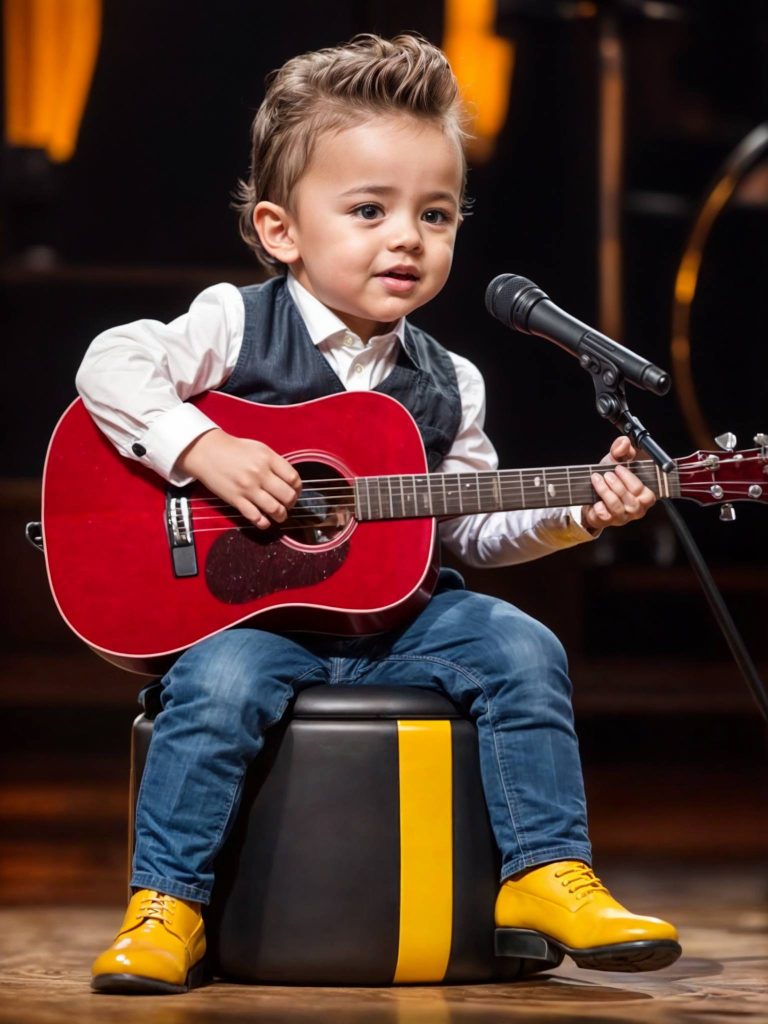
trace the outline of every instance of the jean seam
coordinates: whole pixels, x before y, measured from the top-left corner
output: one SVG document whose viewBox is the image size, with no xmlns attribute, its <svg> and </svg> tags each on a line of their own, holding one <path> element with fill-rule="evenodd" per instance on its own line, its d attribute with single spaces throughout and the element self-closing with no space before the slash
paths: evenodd
<svg viewBox="0 0 768 1024">
<path fill-rule="evenodd" d="M 481 680 L 470 670 L 454 662 L 431 655 L 391 655 L 381 660 L 380 664 L 393 661 L 410 662 L 423 662 L 434 663 L 450 669 L 467 679 L 479 689 L 484 698 L 488 712 L 494 751 L 505 800 L 507 804 L 511 824 L 518 847 L 523 857 L 530 856 L 528 842 L 524 830 L 518 828 L 519 810 L 516 800 L 510 794 L 505 775 L 505 768 L 499 750 L 496 738 L 496 729 L 494 725 L 492 703 Z"/>
</svg>

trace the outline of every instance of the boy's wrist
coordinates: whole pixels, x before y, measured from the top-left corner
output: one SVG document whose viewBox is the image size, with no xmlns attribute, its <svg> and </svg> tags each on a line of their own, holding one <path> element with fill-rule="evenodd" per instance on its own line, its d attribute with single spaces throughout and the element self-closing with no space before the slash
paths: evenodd
<svg viewBox="0 0 768 1024">
<path fill-rule="evenodd" d="M 587 513 L 590 506 L 574 506 L 571 510 L 572 517 L 579 527 L 583 530 L 593 539 L 598 537 L 602 532 L 603 527 L 589 525 Z"/>
<path fill-rule="evenodd" d="M 204 470 L 205 466 L 210 463 L 212 458 L 211 452 L 212 446 L 215 450 L 216 435 L 222 435 L 223 431 L 214 424 L 210 429 L 206 430 L 195 438 L 191 442 L 180 454 L 175 464 L 175 471 L 190 479 L 197 479 Z"/>
</svg>

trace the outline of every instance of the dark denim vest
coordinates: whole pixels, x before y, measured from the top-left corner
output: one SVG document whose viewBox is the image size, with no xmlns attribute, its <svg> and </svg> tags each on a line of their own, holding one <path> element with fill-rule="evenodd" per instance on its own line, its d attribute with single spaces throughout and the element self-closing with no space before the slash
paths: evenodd
<svg viewBox="0 0 768 1024">
<path fill-rule="evenodd" d="M 344 386 L 321 352 L 316 348 L 288 291 L 283 277 L 239 289 L 244 300 L 245 318 L 243 345 L 236 366 L 221 391 L 264 404 L 292 404 L 343 392 Z M 411 413 L 423 437 L 430 470 L 435 470 L 451 448 L 461 420 L 461 400 L 454 366 L 446 350 L 427 334 L 406 323 L 404 344 L 400 349 L 396 365 L 376 390 L 397 400 Z"/>
</svg>

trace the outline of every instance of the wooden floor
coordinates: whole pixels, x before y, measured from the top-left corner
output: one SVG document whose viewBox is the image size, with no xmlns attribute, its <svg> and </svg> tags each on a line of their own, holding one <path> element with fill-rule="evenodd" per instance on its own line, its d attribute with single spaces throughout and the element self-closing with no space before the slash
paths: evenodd
<svg viewBox="0 0 768 1024">
<path fill-rule="evenodd" d="M 209 1021 L 286 1023 L 322 1020 L 342 1024 L 445 1024 L 459 1021 L 486 1024 L 505 1021 L 646 1022 L 765 1022 L 768 1018 L 768 874 L 763 863 L 735 862 L 706 867 L 702 865 L 614 864 L 602 873 L 617 895 L 637 910 L 666 915 L 679 925 L 685 953 L 679 962 L 666 970 L 647 974 L 612 974 L 584 971 L 564 965 L 556 972 L 516 984 L 375 989 L 303 988 L 234 985 L 220 982 L 182 997 L 117 997 L 92 994 L 88 987 L 89 964 L 95 953 L 109 941 L 121 915 L 121 908 L 88 908 L 18 907 L 0 912 L 0 1023 L 7 1024 L 57 1024 L 68 1019 L 74 1022 L 124 1022 L 141 1020 L 144 1024 L 196 1024 Z"/>
</svg>

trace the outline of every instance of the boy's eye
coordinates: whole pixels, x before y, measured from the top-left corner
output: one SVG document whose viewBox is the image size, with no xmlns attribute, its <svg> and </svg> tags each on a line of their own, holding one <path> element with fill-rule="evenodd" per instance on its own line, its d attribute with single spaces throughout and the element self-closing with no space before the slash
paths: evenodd
<svg viewBox="0 0 768 1024">
<path fill-rule="evenodd" d="M 450 216 L 446 211 L 438 209 L 429 209 L 423 213 L 423 218 L 427 223 L 434 224 L 444 224 L 450 222 Z"/>
<path fill-rule="evenodd" d="M 362 219 L 367 220 L 374 220 L 380 215 L 381 209 L 378 205 L 371 203 L 366 203 L 355 208 L 354 213 Z"/>
</svg>

